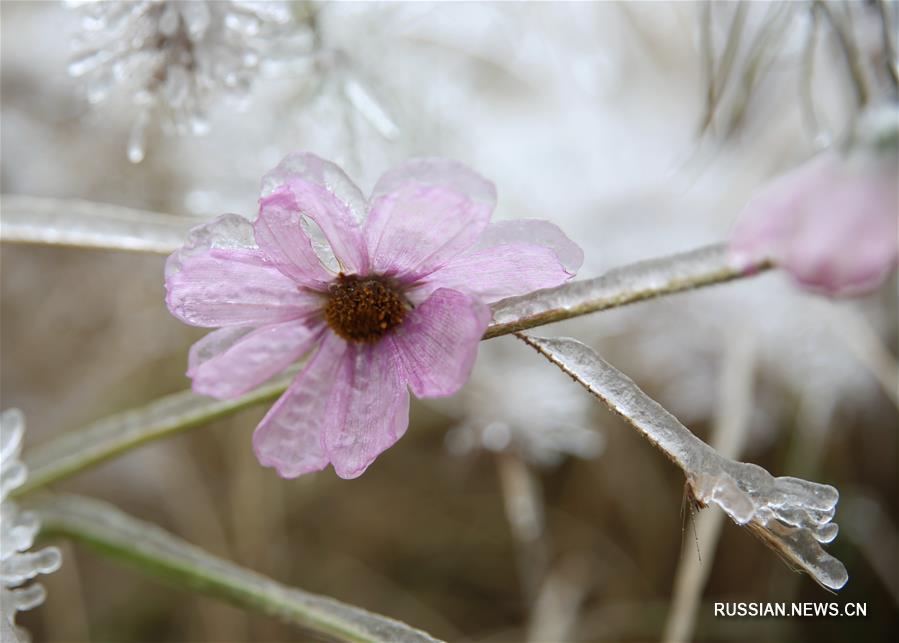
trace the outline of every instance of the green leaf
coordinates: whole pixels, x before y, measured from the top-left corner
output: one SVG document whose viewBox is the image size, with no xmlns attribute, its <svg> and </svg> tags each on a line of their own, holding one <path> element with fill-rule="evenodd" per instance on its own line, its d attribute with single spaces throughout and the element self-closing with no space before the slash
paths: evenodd
<svg viewBox="0 0 899 643">
<path fill-rule="evenodd" d="M 398 621 L 328 598 L 287 586 L 210 554 L 152 524 L 137 519 L 104 502 L 73 495 L 37 497 L 28 507 L 37 512 L 42 524 L 42 534 L 62 536 L 81 542 L 109 557 L 123 562 L 174 585 L 226 600 L 240 607 L 277 617 L 313 632 L 343 641 L 407 643 L 436 643 L 438 639 Z"/>
</svg>

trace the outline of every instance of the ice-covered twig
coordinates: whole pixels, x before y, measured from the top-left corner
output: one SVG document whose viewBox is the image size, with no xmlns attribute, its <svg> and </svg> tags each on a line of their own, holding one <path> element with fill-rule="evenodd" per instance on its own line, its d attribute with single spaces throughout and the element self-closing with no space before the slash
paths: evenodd
<svg viewBox="0 0 899 643">
<path fill-rule="evenodd" d="M 272 615 L 322 636 L 344 641 L 367 642 L 437 643 L 437 639 L 404 623 L 332 599 L 293 588 L 214 556 L 150 523 L 138 520 L 105 503 L 87 498 L 71 496 L 45 497 L 34 503 L 33 508 L 42 521 L 45 533 L 69 537 L 86 544 L 109 556 L 139 568 L 171 583 L 226 600 L 243 608 Z"/>
<path fill-rule="evenodd" d="M 500 301 L 493 306 L 493 321 L 485 335 L 485 339 L 507 334 L 566 319 L 651 298 L 724 282 L 754 274 L 770 267 L 768 263 L 761 263 L 742 270 L 731 261 L 726 245 L 716 244 L 686 252 L 636 263 L 612 270 L 594 279 L 569 282 L 558 287 Z"/>
<path fill-rule="evenodd" d="M 188 231 L 198 223 L 198 219 L 133 209 L 120 206 L 87 201 L 4 194 L 1 198 L 2 218 L 0 225 L 0 239 L 5 242 L 30 243 L 158 253 L 167 254 L 182 246 Z"/>
<path fill-rule="evenodd" d="M 692 497 L 701 505 L 716 503 L 738 524 L 746 527 L 789 562 L 809 574 L 825 588 L 840 589 L 849 578 L 843 564 L 822 549 L 821 544 L 831 542 L 837 535 L 837 525 L 832 521 L 839 495 L 834 487 L 790 477 L 774 477 L 757 465 L 738 462 L 725 458 L 698 438 L 659 404 L 639 389 L 632 380 L 606 362 L 591 348 L 575 340 L 566 338 L 548 339 L 518 334 L 520 338 L 556 365 L 639 431 L 684 471 Z"/>
<path fill-rule="evenodd" d="M 739 457 L 748 436 L 752 407 L 754 370 L 756 349 L 751 334 L 736 328 L 722 355 L 719 398 L 710 445 L 724 457 L 732 459 Z M 687 543 L 676 572 L 672 600 L 666 619 L 663 641 L 669 643 L 693 640 L 694 630 L 707 580 L 711 570 L 723 526 L 724 514 L 719 511 L 703 513 L 693 518 L 697 552 L 691 556 L 692 542 Z"/>
<path fill-rule="evenodd" d="M 239 398 L 228 400 L 218 400 L 186 391 L 165 396 L 143 407 L 111 415 L 76 431 L 65 432 L 55 439 L 30 450 L 24 457 L 30 473 L 28 480 L 13 492 L 14 497 L 100 463 L 143 444 L 199 426 L 256 404 L 273 400 L 283 393 L 296 371 L 292 369 L 271 382 Z"/>
</svg>

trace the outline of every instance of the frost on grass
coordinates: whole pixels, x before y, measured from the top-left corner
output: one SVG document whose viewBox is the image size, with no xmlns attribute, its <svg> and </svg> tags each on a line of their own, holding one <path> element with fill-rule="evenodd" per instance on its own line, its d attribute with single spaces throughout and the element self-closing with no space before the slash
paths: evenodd
<svg viewBox="0 0 899 643">
<path fill-rule="evenodd" d="M 35 513 L 20 511 L 14 502 L 8 499 L 9 492 L 25 483 L 27 468 L 19 460 L 24 432 L 24 422 L 21 412 L 16 409 L 9 409 L 0 416 L 0 581 L 0 602 L 2 613 L 0 620 L 0 643 L 16 643 L 30 640 L 28 632 L 14 624 L 17 612 L 31 609 L 41 604 L 45 597 L 45 589 L 38 583 L 22 585 L 39 574 L 45 574 L 57 570 L 62 562 L 58 548 L 50 547 L 35 551 L 29 551 L 41 525 Z"/>
<path fill-rule="evenodd" d="M 717 504 L 738 524 L 748 528 L 792 565 L 809 574 L 824 587 L 837 590 L 847 582 L 848 575 L 842 563 L 823 550 L 820 544 L 832 542 L 839 528 L 832 521 L 839 496 L 834 487 L 791 477 L 774 477 L 761 467 L 725 458 L 698 438 L 659 404 L 639 389 L 632 380 L 606 362 L 588 346 L 569 338 L 550 339 L 520 335 L 523 340 L 569 375 L 638 430 L 683 470 L 693 498 L 702 505 Z"/>
</svg>

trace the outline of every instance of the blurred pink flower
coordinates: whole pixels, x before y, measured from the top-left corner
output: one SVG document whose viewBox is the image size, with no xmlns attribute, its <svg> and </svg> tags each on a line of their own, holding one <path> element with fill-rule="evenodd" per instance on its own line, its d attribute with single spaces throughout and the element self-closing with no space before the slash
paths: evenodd
<svg viewBox="0 0 899 643">
<path fill-rule="evenodd" d="M 799 284 L 809 290 L 835 296 L 860 294 L 874 290 L 883 282 L 897 264 L 899 249 L 897 198 L 899 191 L 895 163 L 844 159 L 834 152 L 826 152 L 774 180 L 762 188 L 745 207 L 732 235 L 731 249 L 736 261 L 746 264 L 769 258 L 788 271 Z"/>
<path fill-rule="evenodd" d="M 483 334 L 492 316 L 486 303 L 563 283 L 576 273 L 584 255 L 555 225 L 534 219 L 489 223 L 495 203 L 495 186 L 459 163 L 442 159 L 414 159 L 388 172 L 378 182 L 368 203 L 339 167 L 310 154 L 293 154 L 264 178 L 259 215 L 254 224 L 237 215 L 225 215 L 192 231 L 185 246 L 170 257 L 166 266 L 167 304 L 172 314 L 190 325 L 220 328 L 191 347 L 188 372 L 196 392 L 220 398 L 239 397 L 310 352 L 302 371 L 257 427 L 252 441 L 259 461 L 288 479 L 332 464 L 340 477 L 355 478 L 404 434 L 408 424 L 409 390 L 419 397 L 452 396 L 468 378 Z"/>
</svg>

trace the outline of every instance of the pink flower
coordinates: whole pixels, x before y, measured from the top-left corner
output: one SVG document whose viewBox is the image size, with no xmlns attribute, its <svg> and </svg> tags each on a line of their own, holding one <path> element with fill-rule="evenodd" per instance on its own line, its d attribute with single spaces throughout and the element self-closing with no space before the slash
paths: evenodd
<svg viewBox="0 0 899 643">
<path fill-rule="evenodd" d="M 876 164 L 874 160 L 850 162 L 833 152 L 826 152 L 763 187 L 746 206 L 732 235 L 731 250 L 737 260 L 746 263 L 769 259 L 788 271 L 798 283 L 807 289 L 830 295 L 851 295 L 869 292 L 879 287 L 897 264 L 899 253 L 897 198 L 899 192 L 895 163 Z"/>
<path fill-rule="evenodd" d="M 287 478 L 322 469 L 330 462 L 340 477 L 355 478 L 404 434 L 408 424 L 409 391 L 422 398 L 453 395 L 468 378 L 483 334 L 491 318 L 488 302 L 560 284 L 573 276 L 584 255 L 555 225 L 537 219 L 489 223 L 495 203 L 495 186 L 459 163 L 441 159 L 413 159 L 382 176 L 368 202 L 338 166 L 310 154 L 293 154 L 264 178 L 259 215 L 254 223 L 233 214 L 192 230 L 185 247 L 171 255 L 166 266 L 167 305 L 174 316 L 191 325 L 220 328 L 191 347 L 188 372 L 196 392 L 220 398 L 236 397 L 252 389 L 308 353 L 306 365 L 257 427 L 252 441 L 259 461 Z"/>
</svg>

